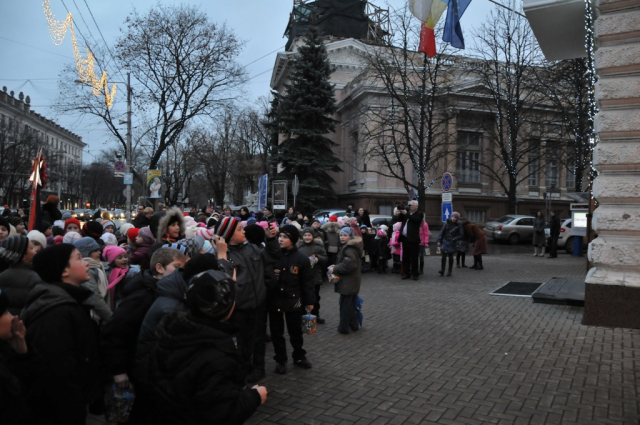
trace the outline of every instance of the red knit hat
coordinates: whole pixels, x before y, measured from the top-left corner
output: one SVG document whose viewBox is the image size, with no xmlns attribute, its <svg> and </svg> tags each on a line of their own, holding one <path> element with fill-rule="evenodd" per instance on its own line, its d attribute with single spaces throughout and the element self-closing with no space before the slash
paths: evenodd
<svg viewBox="0 0 640 425">
<path fill-rule="evenodd" d="M 126 235 L 129 240 L 134 241 L 138 235 L 139 229 L 137 228 L 132 228 L 128 230 Z"/>
<path fill-rule="evenodd" d="M 65 221 L 64 228 L 65 233 L 69 224 L 76 224 L 78 227 L 78 229 L 81 229 L 82 225 L 81 227 L 80 221 L 74 218 L 70 218 Z"/>
<path fill-rule="evenodd" d="M 329 217 L 329 222 L 337 222 L 338 220 L 337 216 L 333 215 Z"/>
<path fill-rule="evenodd" d="M 216 230 L 216 234 L 224 238 L 228 242 L 235 231 L 237 226 L 241 221 L 234 217 L 224 217 L 219 223 Z"/>
</svg>

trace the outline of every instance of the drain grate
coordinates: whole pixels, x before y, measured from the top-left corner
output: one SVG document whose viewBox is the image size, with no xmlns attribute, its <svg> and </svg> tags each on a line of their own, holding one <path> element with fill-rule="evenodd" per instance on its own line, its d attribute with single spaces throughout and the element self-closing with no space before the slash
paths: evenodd
<svg viewBox="0 0 640 425">
<path fill-rule="evenodd" d="M 491 295 L 516 296 L 525 297 L 529 297 L 543 284 L 538 282 L 528 282 L 510 281 L 501 287 L 492 292 Z"/>
</svg>

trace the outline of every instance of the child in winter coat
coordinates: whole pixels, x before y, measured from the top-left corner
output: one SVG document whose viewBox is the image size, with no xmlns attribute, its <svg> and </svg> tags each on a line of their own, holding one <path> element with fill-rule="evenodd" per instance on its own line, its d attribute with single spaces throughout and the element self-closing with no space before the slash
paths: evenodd
<svg viewBox="0 0 640 425">
<path fill-rule="evenodd" d="M 136 229 L 138 232 L 135 238 L 135 247 L 130 254 L 130 260 L 131 264 L 138 265 L 141 270 L 148 270 L 150 267 L 150 258 L 149 254 L 152 246 L 155 242 L 155 239 L 149 227 L 148 226 L 140 229 Z M 135 229 L 132 229 L 128 232 L 131 232 Z"/>
<path fill-rule="evenodd" d="M 109 294 L 110 304 L 111 311 L 115 311 L 121 300 L 124 287 L 131 278 L 141 270 L 136 266 L 130 266 L 126 252 L 122 247 L 110 245 L 104 248 L 103 257 L 108 261 L 108 268 L 105 270 L 108 277 L 108 283 L 107 290 Z"/>
<path fill-rule="evenodd" d="M 340 322 L 338 327 L 338 331 L 343 334 L 347 334 L 351 331 L 357 331 L 361 328 L 357 316 L 356 304 L 361 284 L 361 278 L 360 261 L 362 252 L 361 245 L 362 242 L 360 238 L 354 236 L 350 227 L 341 228 L 340 235 L 341 241 L 343 245 L 337 256 L 336 263 L 328 267 L 328 272 L 335 275 L 339 278 L 335 285 L 335 291 L 340 294 Z"/>
<path fill-rule="evenodd" d="M 386 233 L 383 229 L 379 229 L 377 235 L 375 242 L 376 247 L 377 263 L 377 272 L 380 274 L 386 274 L 387 270 L 387 265 L 388 261 L 391 256 L 389 244 L 389 240 Z"/>
<path fill-rule="evenodd" d="M 314 308 L 311 313 L 312 314 L 317 316 L 317 324 L 325 324 L 325 319 L 321 318 L 319 313 L 320 307 L 320 288 L 322 284 L 322 278 L 323 272 L 328 264 L 328 257 L 325 250 L 324 245 L 320 240 L 315 238 L 315 232 L 310 228 L 305 228 L 302 232 L 302 239 L 298 241 L 297 246 L 298 250 L 309 257 L 312 266 L 314 278 L 316 301 Z"/>
<path fill-rule="evenodd" d="M 77 240 L 73 243 L 89 266 L 89 272 L 90 280 L 81 285 L 94 293 L 89 297 L 83 303 L 92 307 L 91 316 L 98 323 L 107 321 L 111 318 L 112 314 L 109 304 L 107 289 L 108 285 L 107 275 L 103 266 L 100 260 L 100 247 L 96 241 L 90 237 L 84 237 Z"/>
<path fill-rule="evenodd" d="M 402 244 L 399 240 L 400 235 L 400 231 L 402 224 L 401 222 L 397 222 L 393 224 L 393 232 L 389 244 L 393 261 L 392 273 L 401 273 L 402 255 Z"/>
</svg>

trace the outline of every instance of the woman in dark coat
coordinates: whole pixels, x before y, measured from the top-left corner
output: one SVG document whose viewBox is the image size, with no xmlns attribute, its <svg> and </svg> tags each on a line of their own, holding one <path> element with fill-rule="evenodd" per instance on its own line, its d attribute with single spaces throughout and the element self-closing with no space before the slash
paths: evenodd
<svg viewBox="0 0 640 425">
<path fill-rule="evenodd" d="M 372 227 L 368 211 L 361 207 L 358 210 L 354 216 L 357 217 L 360 223 L 365 225 L 369 228 Z"/>
<path fill-rule="evenodd" d="M 550 230 L 550 253 L 548 258 L 557 258 L 557 243 L 560 233 L 561 225 L 559 217 L 555 211 L 551 211 Z"/>
<path fill-rule="evenodd" d="M 488 244 L 486 235 L 483 230 L 473 223 L 467 222 L 463 227 L 465 235 L 468 237 L 469 242 L 473 244 L 472 253 L 474 260 L 474 264 L 470 269 L 483 270 L 482 255 L 488 253 Z"/>
<path fill-rule="evenodd" d="M 545 219 L 542 211 L 538 211 L 535 218 L 534 217 L 533 233 L 534 257 L 539 256 L 544 258 L 545 234 Z"/>
<path fill-rule="evenodd" d="M 440 275 L 444 276 L 447 258 L 449 258 L 449 266 L 447 274 L 448 278 L 452 275 L 453 261 L 453 255 L 457 250 L 457 243 L 460 238 L 462 238 L 463 232 L 462 226 L 460 225 L 459 220 L 460 214 L 457 212 L 453 212 L 451 216 L 447 221 L 441 230 L 437 240 L 437 243 L 441 250 L 441 255 L 442 255 Z"/>
<path fill-rule="evenodd" d="M 45 204 L 41 206 L 42 212 L 42 221 L 46 221 L 50 223 L 53 223 L 58 220 L 62 220 L 62 212 L 57 208 L 60 201 L 58 197 L 54 195 L 51 195 L 47 197 Z"/>
</svg>

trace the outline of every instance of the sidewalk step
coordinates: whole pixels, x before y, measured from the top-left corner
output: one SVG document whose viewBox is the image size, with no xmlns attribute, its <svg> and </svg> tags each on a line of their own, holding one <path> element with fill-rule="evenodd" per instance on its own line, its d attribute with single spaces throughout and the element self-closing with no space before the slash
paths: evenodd
<svg viewBox="0 0 640 425">
<path fill-rule="evenodd" d="M 553 277 L 546 282 L 531 295 L 533 302 L 537 303 L 558 304 L 577 306 L 584 306 L 585 292 L 585 282 L 583 277 Z"/>
</svg>

